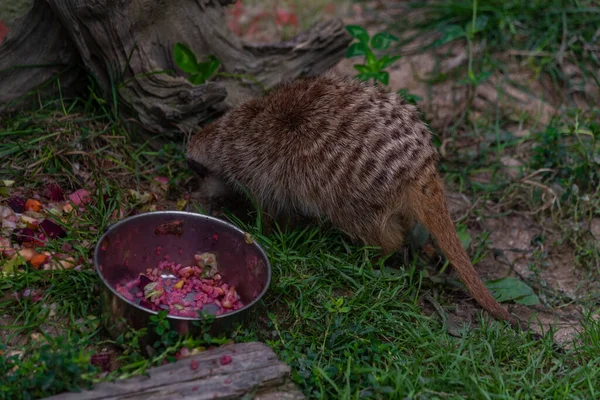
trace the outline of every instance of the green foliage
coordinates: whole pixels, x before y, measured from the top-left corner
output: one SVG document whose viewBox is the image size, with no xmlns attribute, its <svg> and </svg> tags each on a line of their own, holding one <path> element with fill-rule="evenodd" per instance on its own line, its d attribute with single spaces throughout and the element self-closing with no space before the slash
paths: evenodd
<svg viewBox="0 0 600 400">
<path fill-rule="evenodd" d="M 402 57 L 385 55 L 378 59 L 375 55 L 372 49 L 379 50 L 387 50 L 392 43 L 399 40 L 398 38 L 386 32 L 381 32 L 376 34 L 371 38 L 367 31 L 362 27 L 354 25 L 349 25 L 345 27 L 351 35 L 358 41 L 352 44 L 347 50 L 346 57 L 349 58 L 360 56 L 365 56 L 365 64 L 355 64 L 354 67 L 359 73 L 356 77 L 361 80 L 367 81 L 371 79 L 378 81 L 386 85 L 389 83 L 389 73 L 385 69 Z"/>
<path fill-rule="evenodd" d="M 378 81 L 385 85 L 389 85 L 389 72 L 384 70 L 402 57 L 400 56 L 391 56 L 385 53 L 381 58 L 377 59 L 373 50 L 387 50 L 393 42 L 398 41 L 398 38 L 386 32 L 381 32 L 376 34 L 371 38 L 367 31 L 362 27 L 354 25 L 349 25 L 345 27 L 357 41 L 347 49 L 346 56 L 348 58 L 364 56 L 365 60 L 365 64 L 355 64 L 353 67 L 359 72 L 355 77 L 361 80 L 367 81 L 372 78 L 374 82 Z M 410 103 L 415 105 L 417 101 L 423 100 L 419 96 L 409 93 L 407 89 L 400 89 L 397 93 Z"/>
<path fill-rule="evenodd" d="M 485 286 L 490 290 L 495 299 L 499 302 L 504 302 L 512 300 L 516 303 L 526 305 L 535 305 L 540 304 L 539 298 L 537 296 L 529 286 L 519 279 L 512 277 L 506 277 L 504 278 L 485 282 Z"/>
<path fill-rule="evenodd" d="M 407 42 L 419 39 L 425 39 L 424 50 L 449 43 L 462 41 L 468 45 L 471 52 L 473 42 L 485 40 L 490 59 L 486 63 L 487 69 L 501 68 L 504 63 L 496 56 L 504 55 L 506 51 L 518 51 L 533 71 L 550 75 L 555 82 L 568 79 L 561 66 L 565 60 L 580 67 L 587 80 L 600 84 L 600 80 L 595 72 L 600 65 L 600 59 L 591 55 L 589 49 L 597 40 L 597 27 L 600 23 L 600 14 L 596 0 L 493 0 L 479 1 L 475 0 L 421 1 L 409 1 L 407 6 L 411 9 L 420 11 L 423 18 L 419 18 L 412 22 L 410 18 L 394 25 L 395 30 L 416 32 Z M 484 67 L 482 58 L 474 61 L 470 52 L 468 82 L 477 83 L 486 79 L 490 71 L 483 68 L 479 74 L 474 73 L 473 61 Z"/>
<path fill-rule="evenodd" d="M 402 96 L 405 100 L 411 104 L 416 105 L 418 101 L 422 101 L 422 97 L 419 96 L 411 93 L 406 89 L 405 88 L 397 91 L 398 94 Z"/>
<path fill-rule="evenodd" d="M 6 354 L 6 348 L 5 344 L 0 344 L 0 376 L 2 380 L 0 387 L 0 399 L 13 400 L 25 400 L 46 397 L 66 391 L 75 391 L 91 387 L 92 375 L 98 371 L 90 362 L 90 354 L 79 346 L 75 347 L 68 343 L 63 342 L 64 338 L 49 339 L 49 342 L 30 349 L 24 354 Z"/>
<path fill-rule="evenodd" d="M 197 85 L 205 83 L 208 80 L 216 73 L 221 64 L 221 62 L 213 55 L 208 56 L 208 60 L 199 64 L 194 53 L 184 43 L 176 43 L 173 52 L 176 65 L 183 71 L 190 75 L 188 79 L 192 84 Z"/>
<path fill-rule="evenodd" d="M 594 379 L 600 378 L 600 373 L 593 363 L 594 330 L 582 351 L 586 353 L 585 361 L 575 354 L 559 357 L 553 355 L 548 344 L 531 341 L 502 324 L 478 322 L 460 338 L 450 336 L 441 322 L 425 316 L 420 305 L 423 292 L 432 289 L 421 267 L 412 263 L 398 269 L 385 268 L 375 269 L 370 263 L 377 250 L 349 245 L 343 235 L 336 231 L 315 227 L 282 232 L 265 237 L 250 225 L 240 225 L 266 248 L 277 276 L 268 295 L 258 306 L 257 313 L 267 317 L 256 319 L 239 339 L 256 338 L 273 347 L 281 359 L 292 367 L 292 379 L 299 384 L 308 398 L 325 399 L 387 398 L 513 398 L 520 393 L 529 398 L 544 398 L 553 393 L 568 390 L 574 396 L 585 398 L 596 392 L 600 387 Z M 531 301 L 527 288 L 507 280 L 496 284 L 505 301 Z M 591 387 L 583 382 L 594 382 Z"/>
<path fill-rule="evenodd" d="M 550 125 L 535 135 L 536 142 L 530 162 L 530 166 L 535 169 L 552 169 L 545 175 L 552 176 L 553 181 L 569 189 L 574 184 L 583 191 L 595 191 L 600 184 L 600 124 L 597 119 L 599 115 L 595 113 L 585 119 L 580 113 L 576 111 L 574 124 L 566 124 L 559 119 L 554 119 Z"/>
<path fill-rule="evenodd" d="M 188 334 L 182 337 L 172 328 L 168 319 L 168 314 L 166 310 L 162 310 L 156 315 L 151 316 L 149 329 L 152 329 L 159 338 L 154 344 L 155 360 L 161 360 L 164 358 L 174 361 L 173 355 L 183 347 L 194 348 L 212 345 L 219 345 L 229 341 L 226 334 L 223 334 L 218 337 L 212 337 L 207 333 L 215 319 L 216 316 L 198 311 L 198 315 L 203 318 L 199 321 L 195 321 L 191 324 L 200 328 L 200 332 L 204 332 L 201 337 L 194 337 Z"/>
<path fill-rule="evenodd" d="M 179 337 L 176 331 L 175 331 L 170 328 L 170 324 L 167 318 L 168 311 L 162 310 L 156 315 L 150 316 L 151 325 L 156 333 L 160 338 L 153 346 L 157 349 L 161 348 L 164 350 L 174 345 L 179 341 Z"/>
</svg>

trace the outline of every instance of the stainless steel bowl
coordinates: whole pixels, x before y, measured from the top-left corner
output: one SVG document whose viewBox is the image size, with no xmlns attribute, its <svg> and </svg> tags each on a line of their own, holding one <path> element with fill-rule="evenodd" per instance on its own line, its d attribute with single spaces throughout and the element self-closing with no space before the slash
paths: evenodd
<svg viewBox="0 0 600 400">
<path fill-rule="evenodd" d="M 102 236 L 95 247 L 94 263 L 103 285 L 102 298 L 107 330 L 114 339 L 131 328 L 136 330 L 149 327 L 150 317 L 158 313 L 128 300 L 116 291 L 116 285 L 137 277 L 139 273 L 154 267 L 168 254 L 170 260 L 185 265 L 195 265 L 194 255 L 200 252 L 210 252 L 216 255 L 220 273 L 224 282 L 235 286 L 245 307 L 217 316 L 207 332 L 213 335 L 229 329 L 237 322 L 242 322 L 249 312 L 261 299 L 268 289 L 271 279 L 271 268 L 267 255 L 261 246 L 255 242 L 248 244 L 245 239 L 245 232 L 225 221 L 212 217 L 188 212 L 170 211 L 159 211 L 141 214 L 124 219 L 110 227 Z M 168 315 L 171 328 L 181 335 L 189 333 L 194 335 L 203 333 L 201 324 L 193 324 L 202 319 Z M 152 329 L 148 329 L 143 345 L 151 345 L 157 338 Z M 164 230 L 158 227 L 180 223 L 179 229 Z M 161 245 L 162 251 L 157 256 L 156 247 Z"/>
</svg>

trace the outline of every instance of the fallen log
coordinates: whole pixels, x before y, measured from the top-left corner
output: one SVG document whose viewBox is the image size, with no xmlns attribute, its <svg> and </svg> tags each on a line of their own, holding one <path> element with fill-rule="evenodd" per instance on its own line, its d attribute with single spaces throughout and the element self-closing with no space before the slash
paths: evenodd
<svg viewBox="0 0 600 400">
<path fill-rule="evenodd" d="M 32 9 L 10 32 L 0 47 L 0 110 L 29 103 L 17 101 L 33 91 L 35 101 L 40 96 L 80 90 L 89 85 L 86 74 L 91 75 L 101 95 L 115 112 L 138 121 L 144 131 L 159 133 L 194 130 L 201 124 L 218 115 L 247 96 L 253 96 L 281 82 L 320 73 L 334 66 L 342 57 L 352 39 L 339 19 L 320 22 L 288 41 L 264 45 L 248 44 L 230 32 L 226 24 L 225 9 L 234 0 L 181 0 L 176 2 L 140 0 L 121 2 L 109 0 L 35 0 Z M 212 54 L 221 62 L 222 76 L 199 85 L 192 85 L 178 69 L 173 59 L 173 47 L 178 42 L 186 43 L 200 61 Z"/>
<path fill-rule="evenodd" d="M 279 360 L 271 348 L 260 342 L 231 344 L 210 350 L 149 370 L 147 376 L 139 376 L 116 382 L 108 382 L 99 384 L 91 390 L 74 393 L 66 393 L 50 397 L 45 400 L 81 400 L 136 399 L 153 400 L 188 399 L 222 399 L 245 398 L 259 400 L 298 400 L 306 398 L 290 380 L 290 367 Z"/>
</svg>

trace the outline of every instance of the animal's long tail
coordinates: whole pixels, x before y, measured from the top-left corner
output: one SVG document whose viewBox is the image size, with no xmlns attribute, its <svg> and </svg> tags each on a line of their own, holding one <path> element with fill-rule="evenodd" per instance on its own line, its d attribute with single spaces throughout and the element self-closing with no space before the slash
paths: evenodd
<svg viewBox="0 0 600 400">
<path fill-rule="evenodd" d="M 410 194 L 411 198 L 410 204 L 412 205 L 415 216 L 421 222 L 437 241 L 438 245 L 452 265 L 474 299 L 496 319 L 508 321 L 515 328 L 522 327 L 519 321 L 504 309 L 499 304 L 484 285 L 462 246 L 448 211 L 443 186 L 439 177 L 436 173 L 420 187 L 415 187 Z"/>
</svg>

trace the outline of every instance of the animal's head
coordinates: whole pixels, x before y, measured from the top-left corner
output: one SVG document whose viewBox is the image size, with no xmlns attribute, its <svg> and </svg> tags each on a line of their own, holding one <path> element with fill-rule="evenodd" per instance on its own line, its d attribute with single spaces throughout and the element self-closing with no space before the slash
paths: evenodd
<svg viewBox="0 0 600 400">
<path fill-rule="evenodd" d="M 205 141 L 208 135 L 215 129 L 213 124 L 209 124 L 201 129 L 192 136 L 188 142 L 186 150 L 186 158 L 188 162 L 188 166 L 202 177 L 203 177 L 209 173 L 208 169 L 205 167 L 207 163 L 206 156 L 206 148 Z"/>
<path fill-rule="evenodd" d="M 201 184 L 199 189 L 203 202 L 210 213 L 214 210 L 220 208 L 219 204 L 225 202 L 232 198 L 237 196 L 233 188 L 212 168 L 206 153 L 206 146 L 205 142 L 208 135 L 212 133 L 215 127 L 212 123 L 199 131 L 191 137 L 188 143 L 186 151 L 186 157 L 189 169 L 197 173 L 201 180 Z"/>
</svg>

